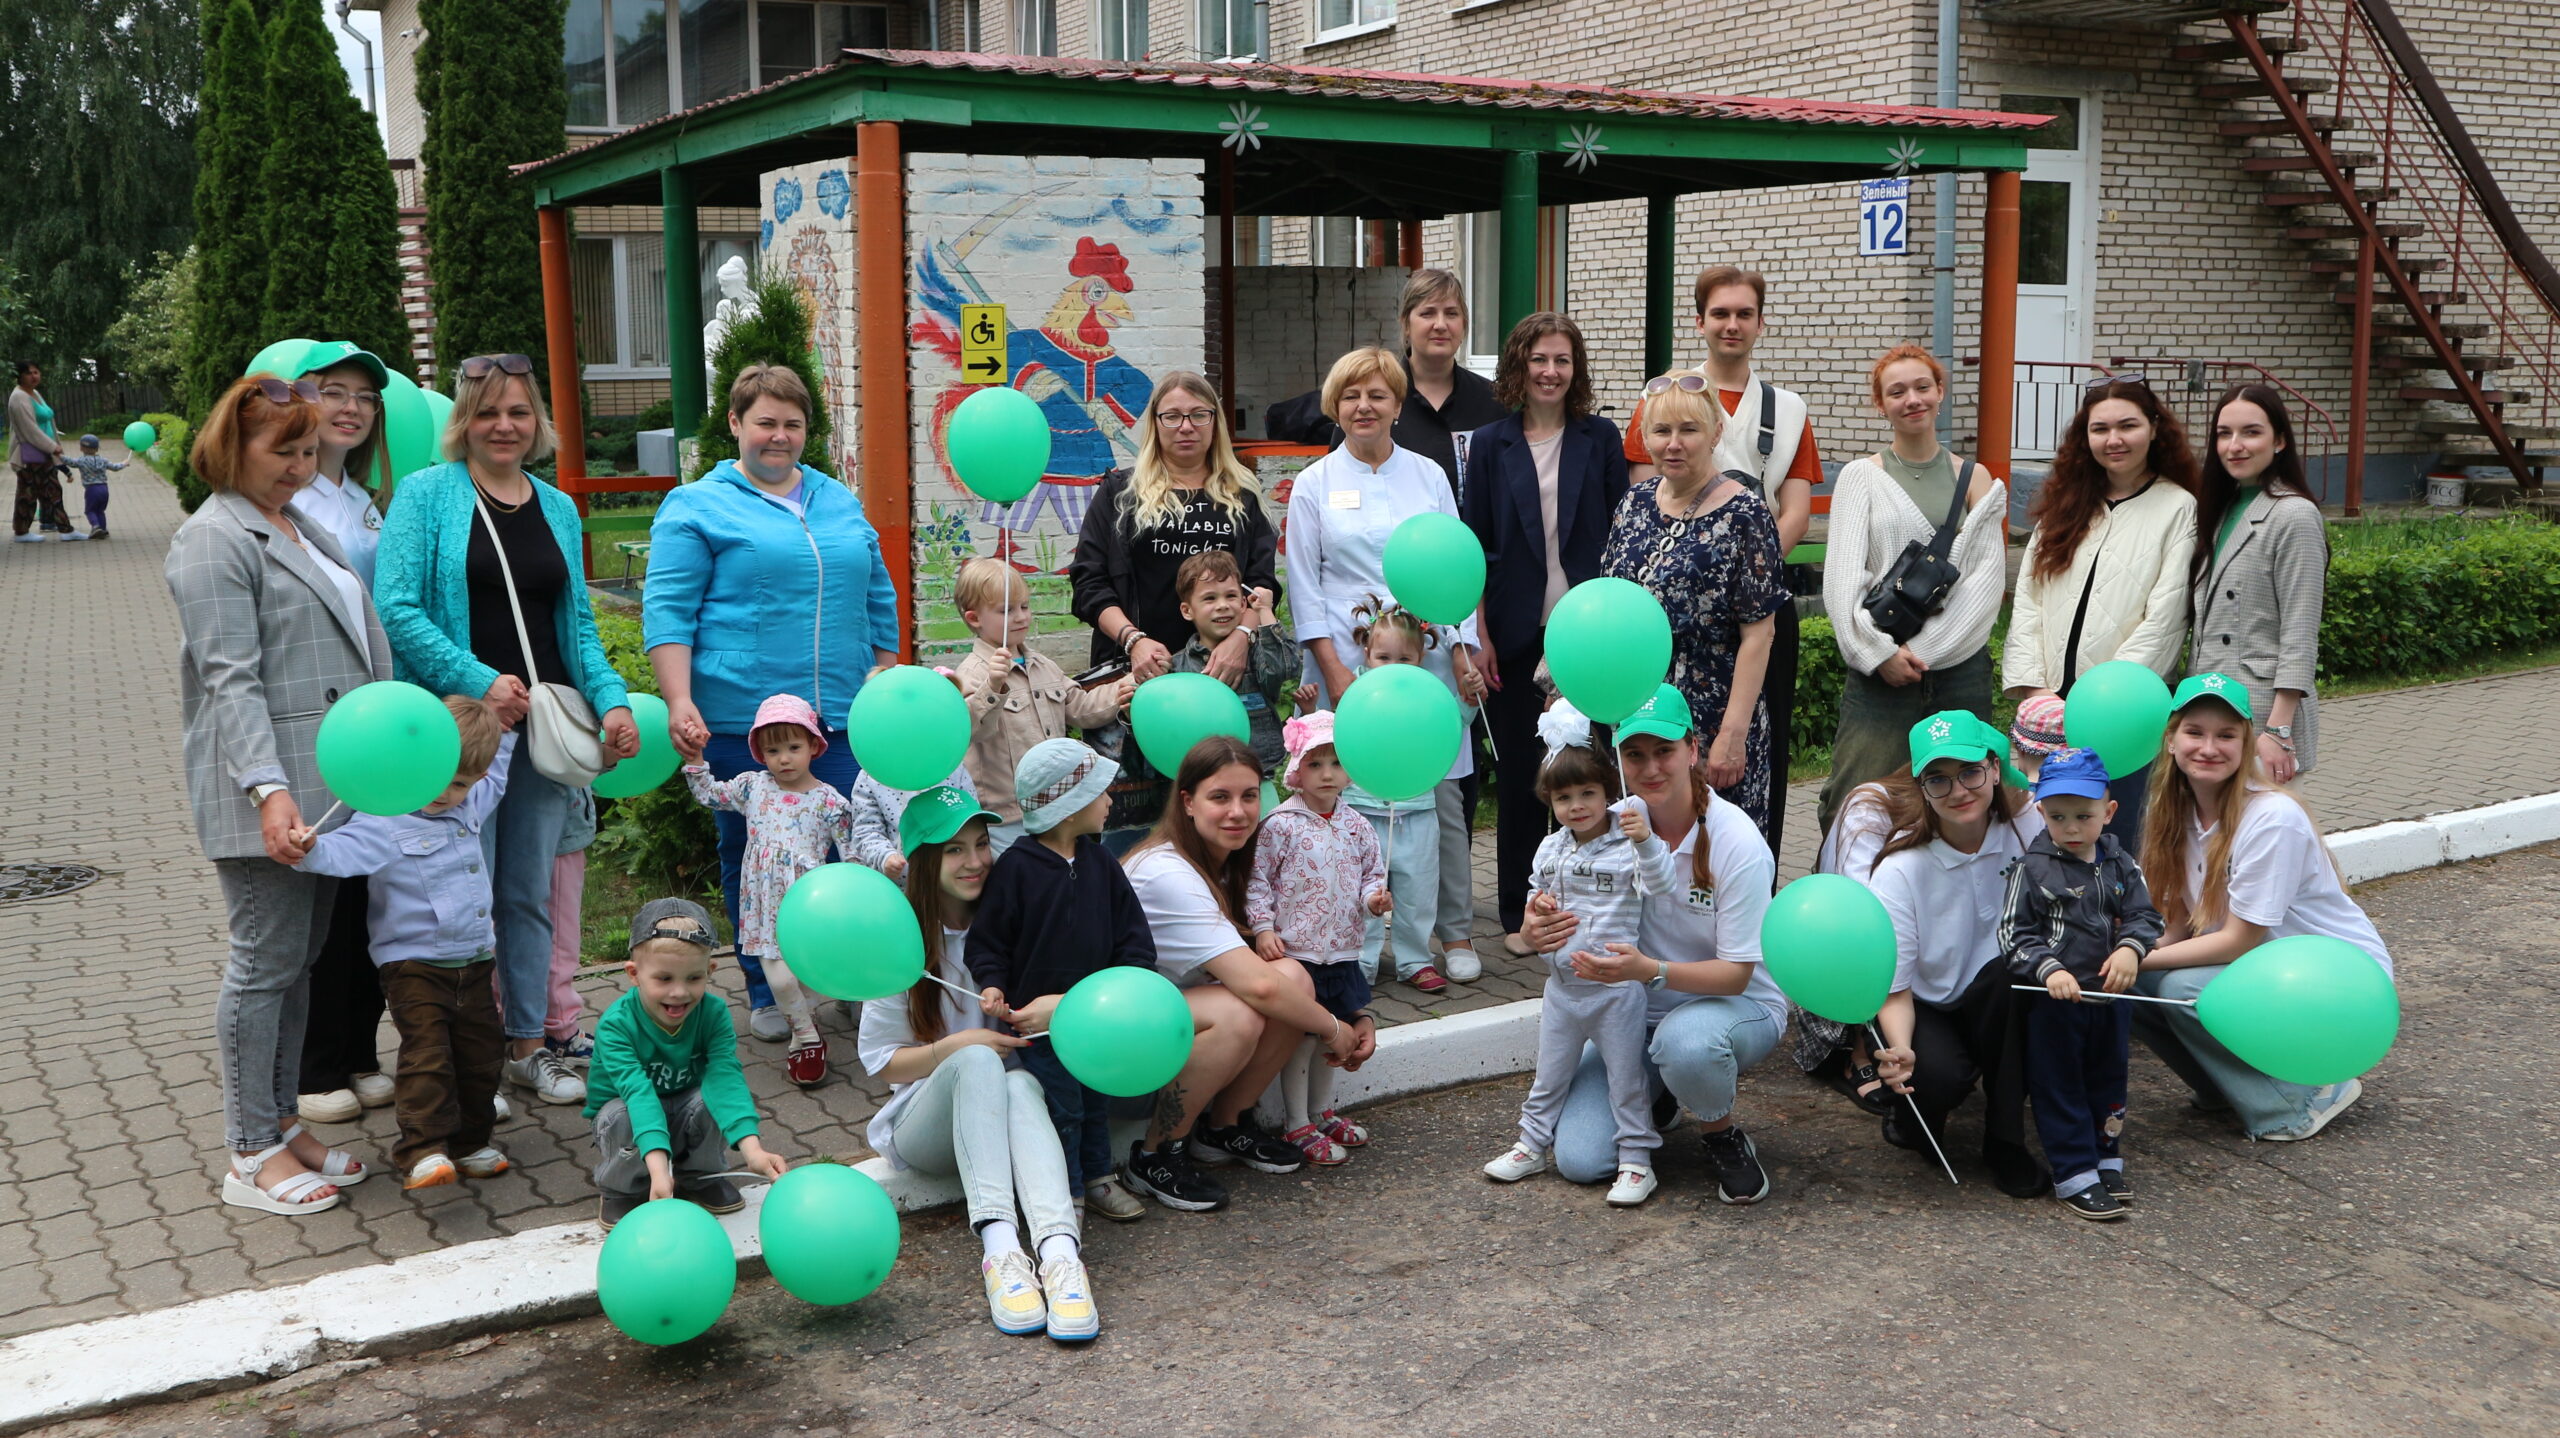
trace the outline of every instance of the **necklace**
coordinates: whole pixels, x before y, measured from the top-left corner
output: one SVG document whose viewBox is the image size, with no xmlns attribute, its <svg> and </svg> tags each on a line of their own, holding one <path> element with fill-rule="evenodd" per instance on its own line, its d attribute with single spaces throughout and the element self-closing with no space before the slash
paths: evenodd
<svg viewBox="0 0 2560 1438">
<path fill-rule="evenodd" d="M 527 499 L 510 504 L 500 500 L 493 494 L 474 476 L 472 480 L 475 488 L 486 501 L 502 513 L 511 515 L 520 511 L 533 497 L 529 494 Z"/>
</svg>

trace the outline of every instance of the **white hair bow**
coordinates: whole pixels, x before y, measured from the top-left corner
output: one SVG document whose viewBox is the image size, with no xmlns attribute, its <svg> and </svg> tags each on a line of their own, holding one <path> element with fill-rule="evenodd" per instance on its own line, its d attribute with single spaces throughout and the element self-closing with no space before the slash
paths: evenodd
<svg viewBox="0 0 2560 1438">
<path fill-rule="evenodd" d="M 1569 702 L 1560 700 L 1538 716 L 1537 732 L 1549 761 L 1566 748 L 1594 746 L 1592 722 Z"/>
</svg>

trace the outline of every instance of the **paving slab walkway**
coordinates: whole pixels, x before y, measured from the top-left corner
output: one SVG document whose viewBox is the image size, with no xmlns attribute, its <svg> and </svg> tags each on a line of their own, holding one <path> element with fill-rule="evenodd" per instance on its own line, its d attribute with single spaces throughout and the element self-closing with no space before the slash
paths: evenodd
<svg viewBox="0 0 2560 1438">
<path fill-rule="evenodd" d="M 389 1259 L 592 1214 L 584 1126 L 573 1107 L 542 1107 L 518 1091 L 518 1115 L 499 1135 L 518 1167 L 506 1177 L 406 1197 L 386 1178 L 354 1188 L 339 1209 L 296 1223 L 219 1205 L 220 1101 L 211 1018 L 225 946 L 222 904 L 189 822 L 179 753 L 175 677 L 178 625 L 160 570 L 180 513 L 171 490 L 145 476 L 118 480 L 113 501 L 114 538 L 102 544 L 0 544 L 0 691 L 15 697 L 0 722 L 11 763 L 10 803 L 0 813 L 0 864 L 75 863 L 103 871 L 94 885 L 0 908 L 0 1280 L 0 1337 Z M 2303 787 L 2314 810 L 2333 831 L 2560 788 L 2546 754 L 2531 744 L 2466 745 L 2464 734 L 2532 735 L 2560 731 L 2560 669 L 2343 700 L 2325 708 L 2323 767 Z M 809 1092 L 783 1082 L 778 1047 L 750 1044 L 749 1071 L 773 1145 L 790 1157 L 855 1155 L 882 1089 L 846 1078 Z M 1397 984 L 1380 989 L 1384 1020 L 1404 1023 L 1535 996 L 1539 981 L 1526 965 L 1502 957 L 1490 912 L 1490 843 L 1478 849 L 1486 977 L 1429 999 Z M 321 1132 L 372 1162 L 389 1148 L 393 1126 L 387 1109 Z M 1795 786 L 1785 870 L 1800 872 L 1812 853 L 1812 786 Z M 821 1017 L 845 1073 L 852 1059 L 851 1016 L 830 1004 Z M 591 1007 L 619 992 L 619 969 L 601 967 L 579 983 Z M 740 1003 L 734 968 L 720 974 L 733 1006 Z"/>
</svg>

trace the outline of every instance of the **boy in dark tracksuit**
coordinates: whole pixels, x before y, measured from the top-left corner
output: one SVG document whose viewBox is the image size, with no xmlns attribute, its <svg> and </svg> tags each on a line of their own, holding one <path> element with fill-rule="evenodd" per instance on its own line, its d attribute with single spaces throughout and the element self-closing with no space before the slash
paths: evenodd
<svg viewBox="0 0 2560 1438">
<path fill-rule="evenodd" d="M 1112 965 L 1155 966 L 1156 952 L 1149 923 L 1125 874 L 1098 837 L 1110 808 L 1109 788 L 1118 767 L 1076 739 L 1043 740 L 1024 753 L 1014 783 L 1028 839 L 1008 847 L 990 873 L 967 940 L 966 960 L 988 1016 L 1028 1034 L 1045 1030 L 1056 1000 L 1081 979 Z M 1066 1070 L 1046 1036 L 1018 1051 L 1023 1065 L 1040 1082 L 1067 1161 L 1073 1193 L 1082 1194 L 1112 1173 L 1107 1096 L 1083 1084 Z"/>
<path fill-rule="evenodd" d="M 2026 1023 L 2026 1082 L 2040 1139 L 2056 1178 L 2055 1195 L 2079 1216 L 2097 1221 L 2122 1218 L 2130 1191 L 2119 1150 L 2127 1096 L 2129 1009 L 2095 994 L 2084 1001 L 2083 986 L 2097 986 L 2108 994 L 2127 993 L 2164 927 L 2135 861 L 2105 829 L 2117 806 L 2107 797 L 2108 772 L 2095 752 L 2066 748 L 2046 758 L 2033 792 L 2048 826 L 2011 870 L 1999 936 L 2005 961 L 2015 976 L 2045 984 L 2048 998 L 2029 1002 Z"/>
</svg>

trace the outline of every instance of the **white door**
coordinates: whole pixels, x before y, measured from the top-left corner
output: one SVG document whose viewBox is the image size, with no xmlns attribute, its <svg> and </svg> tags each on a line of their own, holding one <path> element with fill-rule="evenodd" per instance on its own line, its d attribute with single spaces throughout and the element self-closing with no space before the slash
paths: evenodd
<svg viewBox="0 0 2560 1438">
<path fill-rule="evenodd" d="M 2097 105 L 2085 96 L 2007 94 L 1999 102 L 2005 111 L 2055 115 L 2051 128 L 2028 135 L 2029 164 L 2021 183 L 2021 224 L 2016 336 L 2017 386 L 2013 447 L 2021 456 L 2047 456 L 2076 407 L 2079 384 L 2090 372 L 2070 367 L 2091 360 L 2090 319 L 2096 236 Z"/>
</svg>

